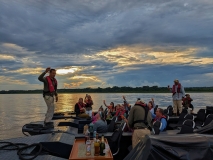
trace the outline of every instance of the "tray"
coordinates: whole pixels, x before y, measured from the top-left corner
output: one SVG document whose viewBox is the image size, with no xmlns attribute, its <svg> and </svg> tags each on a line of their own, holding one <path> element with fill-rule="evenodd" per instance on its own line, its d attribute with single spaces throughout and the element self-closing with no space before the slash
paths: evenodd
<svg viewBox="0 0 213 160">
<path fill-rule="evenodd" d="M 104 155 L 106 156 L 94 156 L 94 146 L 93 148 L 94 144 L 92 139 L 91 142 L 91 155 L 89 156 L 84 155 L 86 154 L 86 148 L 85 139 L 83 138 L 78 138 L 80 139 L 75 139 L 70 155 L 69 160 L 97 160 L 95 159 L 100 160 L 113 160 L 113 156 L 109 147 L 109 151 Z M 108 142 L 106 138 L 105 139 L 105 143 L 108 144 Z"/>
</svg>

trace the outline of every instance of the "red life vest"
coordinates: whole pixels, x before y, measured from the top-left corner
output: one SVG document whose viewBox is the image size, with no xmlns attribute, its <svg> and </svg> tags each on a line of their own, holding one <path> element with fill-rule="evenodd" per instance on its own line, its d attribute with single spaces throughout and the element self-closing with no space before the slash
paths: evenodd
<svg viewBox="0 0 213 160">
<path fill-rule="evenodd" d="M 181 84 L 179 82 L 178 84 L 177 93 L 180 93 L 181 88 Z M 172 92 L 174 95 L 176 92 L 175 87 L 177 86 L 175 85 L 173 85 Z"/>
<path fill-rule="evenodd" d="M 155 117 L 154 122 L 157 121 L 161 121 L 162 117 L 163 118 L 167 121 L 167 117 L 163 115 L 160 117 L 155 116 L 157 117 Z"/>
<path fill-rule="evenodd" d="M 114 109 L 116 108 L 110 105 L 106 107 L 111 111 L 109 112 L 115 112 L 116 110 Z"/>
<path fill-rule="evenodd" d="M 49 92 L 55 92 L 55 88 L 57 88 L 57 80 L 54 78 L 53 77 L 54 85 L 53 83 L 50 77 L 51 76 L 47 76 L 46 78 L 48 83 Z"/>
<path fill-rule="evenodd" d="M 86 102 L 86 107 L 85 105 L 86 109 L 88 107 L 92 107 L 93 103 L 94 102 L 90 99 L 89 98 Z"/>
<path fill-rule="evenodd" d="M 182 99 L 183 101 L 182 105 L 186 106 L 184 105 L 190 105 L 192 100 L 191 98 L 184 98 Z"/>
<path fill-rule="evenodd" d="M 181 84 L 179 82 L 178 85 L 177 90 L 178 96 L 179 98 L 179 94 L 181 89 Z M 174 84 L 172 90 L 173 96 L 176 92 L 175 87 L 177 86 L 175 85 Z"/>
<path fill-rule="evenodd" d="M 84 102 L 83 104 L 82 102 L 82 106 L 79 102 L 77 103 L 80 110 L 84 108 L 85 106 Z"/>
<path fill-rule="evenodd" d="M 126 110 L 119 110 L 121 109 L 117 110 L 115 115 L 117 116 L 120 115 L 118 116 L 124 115 L 125 111 Z"/>
</svg>

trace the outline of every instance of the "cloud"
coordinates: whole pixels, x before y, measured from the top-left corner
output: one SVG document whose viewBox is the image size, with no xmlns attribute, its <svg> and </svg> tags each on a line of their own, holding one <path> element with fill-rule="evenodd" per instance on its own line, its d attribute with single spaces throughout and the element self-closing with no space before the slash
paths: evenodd
<svg viewBox="0 0 213 160">
<path fill-rule="evenodd" d="M 67 68 L 61 69 L 57 69 L 57 74 L 62 75 L 70 73 L 73 73 L 77 71 L 78 70 L 79 70 L 77 67 L 75 68 Z"/>
<path fill-rule="evenodd" d="M 128 1 L 124 0 L 120 1 L 111 0 L 107 1 L 102 0 L 94 2 L 90 0 L 78 1 L 26 1 L 0 0 L 0 22 L 1 26 L 0 31 L 0 75 L 14 79 L 20 79 L 34 85 L 38 85 L 37 76 L 43 72 L 47 66 L 57 69 L 57 77 L 60 82 L 59 87 L 69 86 L 72 87 L 104 86 L 159 85 L 163 86 L 173 81 L 174 78 L 178 78 L 188 85 L 202 86 L 203 76 L 210 79 L 205 81 L 205 85 L 211 85 L 212 76 L 207 76 L 212 70 L 213 56 L 212 52 L 213 30 L 212 12 L 213 8 L 213 2 L 209 0 L 202 1 L 198 0 L 179 1 L 161 0 L 157 1 L 137 0 Z M 195 79 L 196 74 L 196 81 L 189 82 L 190 78 Z M 25 84 L 30 88 L 32 86 Z"/>
<path fill-rule="evenodd" d="M 83 82 L 75 82 L 68 84 L 69 83 L 64 83 L 64 88 L 66 89 L 70 89 L 78 87 L 80 87 L 81 84 L 83 84 Z"/>
<path fill-rule="evenodd" d="M 10 77 L 0 76 L 0 83 L 12 84 L 23 85 L 27 84 L 26 80 L 22 79 L 20 80 L 15 79 L 12 77 Z"/>
<path fill-rule="evenodd" d="M 185 1 L 162 1 L 158 2 L 150 1 L 142 1 L 122 2 L 110 1 L 104 2 L 102 1 L 94 3 L 89 1 L 81 2 L 52 2 L 48 1 L 42 2 L 19 2 L 3 1 L 0 9 L 2 14 L 1 19 L 3 23 L 2 31 L 10 36 L 8 40 L 30 50 L 37 51 L 38 54 L 51 53 L 51 54 L 66 53 L 74 54 L 75 53 L 85 53 L 92 54 L 94 50 L 102 50 L 122 44 L 156 44 L 160 45 L 169 43 L 173 43 L 181 45 L 185 44 L 204 45 L 212 40 L 212 36 L 209 36 L 209 32 L 213 30 L 211 26 L 212 21 L 209 21 L 211 17 L 210 12 L 212 8 L 209 1 L 201 2 L 197 0 L 192 0 L 184 7 Z M 199 12 L 195 6 L 200 8 Z M 19 26 L 19 30 L 15 29 Z M 200 9 L 205 11 L 200 12 Z"/>
<path fill-rule="evenodd" d="M 19 68 L 21 69 L 11 71 L 7 71 L 7 73 L 13 73 L 27 75 L 37 75 L 41 73 L 43 69 L 41 68 Z"/>
<path fill-rule="evenodd" d="M 15 60 L 14 56 L 6 55 L 1 55 L 0 60 L 10 60 L 8 61 L 12 60 Z"/>
</svg>

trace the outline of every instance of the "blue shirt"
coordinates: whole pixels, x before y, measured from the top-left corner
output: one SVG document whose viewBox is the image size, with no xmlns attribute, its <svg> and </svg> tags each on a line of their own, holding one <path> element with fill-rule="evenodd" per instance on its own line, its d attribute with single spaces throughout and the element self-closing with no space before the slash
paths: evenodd
<svg viewBox="0 0 213 160">
<path fill-rule="evenodd" d="M 161 132 L 165 130 L 167 126 L 167 122 L 165 118 L 161 118 L 161 121 L 162 125 L 160 130 Z M 155 116 L 156 118 L 156 115 Z"/>
<path fill-rule="evenodd" d="M 156 115 L 155 114 L 155 108 L 156 106 L 154 102 L 153 101 L 153 105 L 152 103 L 153 107 L 150 111 L 152 116 L 152 119 L 155 119 Z"/>
<path fill-rule="evenodd" d="M 151 113 L 152 118 L 153 120 L 156 116 L 154 113 L 154 109 L 153 107 L 150 111 Z"/>
<path fill-rule="evenodd" d="M 97 131 L 97 133 L 106 133 L 108 129 L 107 122 L 106 121 L 104 122 L 103 120 L 99 120 L 95 122 L 93 126 L 93 131 Z"/>
<path fill-rule="evenodd" d="M 162 126 L 160 130 L 161 132 L 165 130 L 167 126 L 167 122 L 165 118 L 162 118 L 161 120 Z"/>
</svg>

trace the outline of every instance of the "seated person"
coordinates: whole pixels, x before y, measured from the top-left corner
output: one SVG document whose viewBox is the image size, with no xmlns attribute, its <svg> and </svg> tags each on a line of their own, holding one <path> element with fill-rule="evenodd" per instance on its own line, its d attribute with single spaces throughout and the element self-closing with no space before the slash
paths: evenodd
<svg viewBox="0 0 213 160">
<path fill-rule="evenodd" d="M 125 96 L 123 96 L 124 102 L 124 104 L 123 105 L 126 112 L 126 114 L 128 114 L 131 108 L 131 106 L 127 101 Z"/>
<path fill-rule="evenodd" d="M 126 117 L 126 112 L 125 114 L 126 111 L 123 105 L 117 105 L 117 110 L 115 116 L 118 116 L 118 121 L 121 121 L 123 119 L 121 117 L 122 115 Z"/>
<path fill-rule="evenodd" d="M 193 100 L 190 96 L 189 94 L 184 95 L 187 96 L 181 100 L 184 102 L 182 104 L 185 109 L 191 108 L 191 110 L 192 108 L 191 113 L 193 113 L 194 107 L 191 103 Z"/>
<path fill-rule="evenodd" d="M 93 115 L 92 119 L 92 123 L 95 123 L 97 121 L 99 114 L 98 116 L 98 112 L 101 112 L 99 111 L 103 112 L 103 107 L 101 106 L 98 111 L 96 115 L 95 116 Z"/>
<path fill-rule="evenodd" d="M 84 112 L 86 111 L 85 108 L 85 104 L 83 102 L 83 98 L 79 98 L 79 101 L 76 103 L 75 108 L 76 117 L 85 118 L 89 118 L 90 116 Z"/>
<path fill-rule="evenodd" d="M 154 119 L 154 123 L 156 121 L 161 121 L 162 125 L 161 129 L 159 130 L 162 131 L 166 130 L 167 124 L 167 120 L 166 116 L 162 115 L 164 114 L 164 110 L 160 108 L 157 108 L 156 113 L 156 115 Z"/>
<path fill-rule="evenodd" d="M 100 111 L 97 113 L 98 117 L 97 115 L 97 120 L 93 125 L 93 131 L 96 131 L 98 133 L 106 133 L 108 129 L 107 122 L 105 120 L 104 112 Z"/>
<path fill-rule="evenodd" d="M 116 110 L 115 106 L 114 108 L 114 103 L 112 102 L 111 101 L 110 105 L 107 105 L 105 100 L 103 100 L 104 105 L 108 108 L 108 111 L 106 119 L 111 119 L 114 114 L 115 114 Z"/>
<path fill-rule="evenodd" d="M 153 97 L 151 101 L 148 101 L 150 102 L 146 105 L 148 106 L 152 116 L 152 119 L 154 119 L 156 115 L 155 115 L 154 111 L 155 105 Z"/>
</svg>

